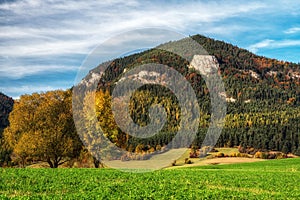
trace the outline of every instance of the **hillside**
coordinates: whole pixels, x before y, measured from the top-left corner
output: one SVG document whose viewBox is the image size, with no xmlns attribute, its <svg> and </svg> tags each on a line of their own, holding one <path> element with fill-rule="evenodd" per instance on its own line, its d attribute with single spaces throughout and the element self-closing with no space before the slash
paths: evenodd
<svg viewBox="0 0 300 200">
<path fill-rule="evenodd" d="M 281 105 L 299 105 L 300 96 L 300 92 L 298 88 L 300 84 L 300 65 L 298 64 L 276 60 L 256 55 L 248 51 L 224 42 L 216 40 L 199 35 L 192 36 L 192 38 L 202 45 L 209 54 L 215 56 L 220 66 L 222 76 L 226 86 L 226 91 L 228 99 L 227 101 L 233 103 L 238 104 L 254 102 L 258 102 L 262 103 L 269 100 L 271 104 L 278 106 Z M 193 74 L 186 70 L 186 62 L 182 60 L 175 60 L 179 57 L 166 53 L 159 52 L 156 50 L 150 50 L 122 58 L 118 58 L 112 61 L 109 68 L 104 77 L 100 82 L 98 87 L 101 88 L 101 82 L 105 82 L 106 86 L 110 85 L 110 88 L 114 84 L 126 69 L 130 69 L 140 64 L 151 63 L 155 63 L 168 64 L 179 70 L 189 79 Z M 104 63 L 92 70 L 82 82 L 87 86 L 94 82 L 99 80 L 100 75 L 97 71 L 108 63 Z M 201 82 L 198 80 L 189 80 L 193 82 Z"/>
<path fill-rule="evenodd" d="M 248 51 L 229 44 L 211 39 L 198 35 L 192 37 L 199 42 L 210 54 L 215 56 L 219 62 L 222 73 L 223 79 L 226 85 L 226 90 L 227 96 L 233 98 L 229 101 L 236 104 L 240 104 L 251 101 L 258 102 L 265 106 L 264 102 L 268 102 L 267 104 L 272 104 L 271 108 L 275 108 L 284 105 L 299 105 L 299 99 L 300 69 L 300 65 L 298 64 L 276 60 L 258 56 Z M 259 104 L 255 103 L 257 108 Z"/>
<path fill-rule="evenodd" d="M 300 155 L 300 139 L 299 135 L 300 113 L 300 65 L 296 64 L 258 56 L 248 51 L 224 42 L 211 39 L 200 35 L 196 35 L 191 37 L 204 47 L 209 54 L 215 57 L 219 64 L 222 78 L 225 85 L 227 106 L 227 113 L 225 126 L 217 144 L 220 147 L 241 146 L 245 148 L 252 147 L 257 149 L 282 151 L 286 153 L 291 152 Z M 169 66 L 182 74 L 191 84 L 196 94 L 202 115 L 197 137 L 192 146 L 200 147 L 207 130 L 209 123 L 211 109 L 210 104 L 209 92 L 201 75 L 190 68 L 190 63 L 179 56 L 163 50 L 152 49 L 144 52 L 113 60 L 101 79 L 98 71 L 109 63 L 101 64 L 96 68 L 80 83 L 79 88 L 89 87 L 94 81 L 98 81 L 97 90 L 107 90 L 111 93 L 115 87 L 117 81 L 121 80 L 123 72 L 145 63 L 157 63 Z M 171 140 L 178 129 L 178 123 L 180 119 L 180 111 L 178 102 L 170 90 L 154 84 L 141 87 L 131 98 L 130 111 L 133 121 L 142 126 L 147 125 L 150 121 L 147 110 L 152 103 L 160 103 L 166 108 L 168 116 L 167 121 L 160 134 L 146 139 L 139 139 L 132 137 L 123 142 L 127 144 L 126 148 L 134 150 L 138 144 L 143 144 L 145 152 L 151 147 L 156 148 L 152 144 L 166 145 Z M 118 129 L 118 135 L 129 136 Z M 151 75 L 149 71 L 145 74 Z"/>
<path fill-rule="evenodd" d="M 2 93 L 0 93 L 0 132 L 6 127 L 9 125 L 8 117 L 10 112 L 12 111 L 14 102 L 13 99 L 7 96 Z M 1 137 L 1 133 L 0 135 Z"/>
<path fill-rule="evenodd" d="M 6 149 L 3 145 L 2 134 L 3 136 L 3 130 L 9 125 L 9 121 L 8 119 L 9 115 L 13 108 L 14 100 L 0 92 L 0 168 L 5 162 L 8 166 L 8 162 L 11 160 L 9 154 L 10 156 L 11 151 Z"/>
</svg>

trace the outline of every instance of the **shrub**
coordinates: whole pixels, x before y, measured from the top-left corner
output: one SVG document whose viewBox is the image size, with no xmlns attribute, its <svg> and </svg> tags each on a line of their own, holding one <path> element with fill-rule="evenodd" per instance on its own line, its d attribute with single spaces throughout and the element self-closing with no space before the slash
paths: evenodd
<svg viewBox="0 0 300 200">
<path fill-rule="evenodd" d="M 156 152 L 155 151 L 154 147 L 152 147 L 147 151 L 150 153 Z"/>
<path fill-rule="evenodd" d="M 272 153 L 269 153 L 268 156 L 267 160 L 268 159 L 275 159 L 276 158 L 276 154 Z"/>
<path fill-rule="evenodd" d="M 276 159 L 280 159 L 287 158 L 287 154 L 281 153 L 277 153 L 276 155 Z"/>
<path fill-rule="evenodd" d="M 193 153 L 191 152 L 189 157 L 192 158 L 198 158 L 198 156 L 196 152 Z"/>
<path fill-rule="evenodd" d="M 224 153 L 220 152 L 218 153 L 217 153 L 216 157 L 221 158 L 219 157 L 224 157 L 225 156 Z"/>
<path fill-rule="evenodd" d="M 238 157 L 238 153 L 240 155 L 240 153 L 239 153 L 232 152 L 230 155 L 230 157 Z"/>
<path fill-rule="evenodd" d="M 176 166 L 176 160 L 174 160 L 171 165 L 174 166 Z"/>
<path fill-rule="evenodd" d="M 167 152 L 168 148 L 167 146 L 163 146 L 162 148 L 161 146 L 161 151 L 165 152 L 166 150 Z"/>
<path fill-rule="evenodd" d="M 248 149 L 246 153 L 253 155 L 255 155 L 255 154 L 258 150 L 253 148 L 249 148 L 251 149 Z"/>
<path fill-rule="evenodd" d="M 161 145 L 156 145 L 156 151 L 161 151 L 162 149 Z"/>
<path fill-rule="evenodd" d="M 268 159 L 268 157 L 269 153 L 262 153 L 262 159 Z"/>
<path fill-rule="evenodd" d="M 245 153 L 243 153 L 239 156 L 242 157 L 249 158 L 249 154 Z"/>
<path fill-rule="evenodd" d="M 240 146 L 239 145 L 238 150 L 240 153 L 245 153 L 246 152 L 246 148 L 242 147 L 244 146 Z"/>
<path fill-rule="evenodd" d="M 190 159 L 186 158 L 185 157 L 185 162 L 183 163 L 187 164 L 187 161 Z"/>
<path fill-rule="evenodd" d="M 260 151 L 256 152 L 254 155 L 254 158 L 262 158 L 262 152 L 258 152 Z"/>
<path fill-rule="evenodd" d="M 142 153 L 144 148 L 144 145 L 142 144 L 140 144 L 136 146 L 135 152 L 138 153 Z"/>
<path fill-rule="evenodd" d="M 193 161 L 189 160 L 185 163 L 188 164 L 192 164 L 192 162 Z"/>
<path fill-rule="evenodd" d="M 246 148 L 246 147 L 239 146 L 238 149 L 238 150 L 240 153 L 244 153 L 252 155 L 256 155 L 254 154 L 259 151 L 259 150 L 252 147 L 250 148 L 251 147 Z"/>
<path fill-rule="evenodd" d="M 193 158 L 198 158 L 199 156 L 199 154 L 198 154 L 196 149 L 194 148 L 192 148 L 190 154 L 190 156 L 188 157 Z M 201 153 L 201 150 L 200 151 Z"/>
</svg>

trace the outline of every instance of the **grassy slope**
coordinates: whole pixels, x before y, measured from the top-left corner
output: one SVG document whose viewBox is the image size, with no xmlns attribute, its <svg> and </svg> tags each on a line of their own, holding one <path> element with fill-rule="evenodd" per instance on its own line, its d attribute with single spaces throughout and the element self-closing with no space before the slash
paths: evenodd
<svg viewBox="0 0 300 200">
<path fill-rule="evenodd" d="M 300 189 L 299 185 L 300 175 L 300 158 L 295 159 L 275 160 L 262 162 L 226 165 L 209 165 L 190 168 L 185 168 L 169 170 L 162 170 L 151 173 L 137 174 L 125 173 L 110 169 L 99 170 L 95 169 L 0 169 L 0 199 L 7 199 L 11 197 L 18 199 L 39 199 L 43 198 L 52 199 L 143 199 L 222 199 L 226 198 L 259 199 L 300 199 Z"/>
<path fill-rule="evenodd" d="M 249 162 L 253 162 L 264 161 L 261 159 L 251 159 L 238 157 L 220 158 L 214 158 L 214 156 L 220 152 L 224 153 L 225 155 L 229 155 L 232 153 L 237 153 L 239 152 L 237 148 L 214 148 L 219 151 L 218 152 L 210 153 L 209 154 L 207 157 L 199 159 L 200 158 L 189 158 L 189 155 L 191 150 L 189 149 L 187 149 L 185 153 L 180 156 L 176 161 L 176 166 L 170 168 L 187 167 L 201 166 L 213 163 L 223 164 L 238 163 Z M 192 164 L 185 164 L 185 159 L 187 158 L 192 161 Z"/>
</svg>

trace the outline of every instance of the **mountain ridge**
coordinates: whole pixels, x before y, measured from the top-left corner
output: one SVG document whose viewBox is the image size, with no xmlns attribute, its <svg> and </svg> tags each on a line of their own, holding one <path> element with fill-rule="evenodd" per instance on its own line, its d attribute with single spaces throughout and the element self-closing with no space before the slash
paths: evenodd
<svg viewBox="0 0 300 200">
<path fill-rule="evenodd" d="M 284 101 L 293 101 L 293 103 L 299 104 L 300 95 L 298 90 L 294 87 L 300 85 L 300 65 L 295 63 L 276 60 L 256 55 L 247 50 L 222 41 L 216 40 L 200 35 L 195 35 L 190 37 L 198 42 L 208 53 L 216 58 L 220 66 L 222 78 L 226 85 L 227 97 L 229 103 L 238 102 L 238 100 L 249 102 L 250 96 L 253 96 L 253 99 L 263 99 L 256 93 L 249 95 L 243 95 L 243 91 L 248 87 L 248 90 L 253 90 L 255 88 L 254 84 L 258 83 L 260 87 L 266 87 L 278 90 L 276 96 L 284 96 Z M 143 55 L 155 50 L 150 50 L 116 59 L 102 64 L 90 71 L 90 73 L 82 80 L 82 84 L 91 84 L 97 81 L 108 82 L 111 86 L 115 81 L 115 79 L 128 69 L 125 65 L 135 65 L 145 63 L 145 60 L 142 59 Z M 100 78 L 103 74 L 97 73 L 98 69 L 105 67 L 108 63 L 112 69 L 108 73 L 116 74 L 114 76 L 109 78 L 111 80 L 100 80 Z M 229 87 L 230 83 L 226 83 L 228 78 L 236 82 L 240 81 L 245 87 L 238 86 L 234 88 Z M 284 90 L 291 89 L 294 95 L 288 94 Z M 144 61 L 141 62 L 133 63 L 133 61 L 139 59 Z M 295 98 L 295 101 L 291 99 L 289 98 Z M 102 86 L 98 85 L 98 89 Z M 128 60 L 132 60 L 129 63 Z"/>
<path fill-rule="evenodd" d="M 218 141 L 217 146 L 221 147 L 226 146 L 234 146 L 253 147 L 257 149 L 263 149 L 276 150 L 286 152 L 291 152 L 300 154 L 300 127 L 297 126 L 300 124 L 300 65 L 292 62 L 285 62 L 256 55 L 247 50 L 238 47 L 231 44 L 205 37 L 201 35 L 195 35 L 190 37 L 200 44 L 210 55 L 215 57 L 219 64 L 219 72 L 222 77 L 225 86 L 227 105 L 227 113 L 225 125 L 222 133 Z M 211 104 L 208 89 L 203 78 L 192 69 L 188 67 L 190 63 L 179 56 L 166 51 L 155 49 L 151 49 L 146 51 L 120 58 L 101 64 L 90 72 L 85 81 L 92 83 L 98 80 L 97 90 L 107 90 L 112 92 L 117 82 L 121 80 L 123 73 L 139 65 L 150 63 L 156 63 L 166 65 L 181 73 L 192 86 L 197 96 L 201 111 L 207 117 L 202 119 L 197 137 L 193 145 L 200 147 L 207 130 L 209 124 L 210 108 Z M 176 107 L 172 112 L 176 112 L 178 106 L 172 97 L 172 92 L 157 88 L 157 86 L 143 86 L 132 98 L 134 102 L 130 110 L 131 116 L 135 122 L 141 125 L 147 125 L 149 121 L 147 110 L 152 99 L 151 95 L 166 96 L 171 98 L 172 105 Z M 168 143 L 172 137 L 162 135 L 162 138 L 151 138 L 144 140 L 133 139 L 128 142 L 134 146 L 141 143 L 145 145 L 149 145 L 155 141 L 162 146 Z M 164 127 L 171 127 L 177 123 L 175 118 L 169 117 L 169 124 Z M 96 73 L 101 69 L 108 67 L 102 75 Z M 167 133 L 175 130 L 166 128 L 161 131 Z M 146 94 L 143 90 L 149 91 Z M 144 96 L 142 100 L 140 96 Z"/>
</svg>

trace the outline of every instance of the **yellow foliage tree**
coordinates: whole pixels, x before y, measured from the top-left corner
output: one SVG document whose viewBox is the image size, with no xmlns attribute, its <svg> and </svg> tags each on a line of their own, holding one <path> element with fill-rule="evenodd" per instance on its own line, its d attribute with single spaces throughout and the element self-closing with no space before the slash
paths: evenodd
<svg viewBox="0 0 300 200">
<path fill-rule="evenodd" d="M 72 158 L 76 157 L 79 153 L 82 147 L 82 144 L 77 134 L 73 120 L 72 109 L 72 95 L 70 90 L 66 91 L 57 90 L 45 93 L 21 96 L 20 100 L 16 103 L 12 112 L 9 118 L 10 122 L 10 126 L 4 131 L 4 136 L 5 140 L 13 150 L 15 154 L 19 156 L 22 161 L 22 165 L 24 165 L 26 158 L 31 157 L 48 163 L 51 168 L 55 168 Z"/>
</svg>

